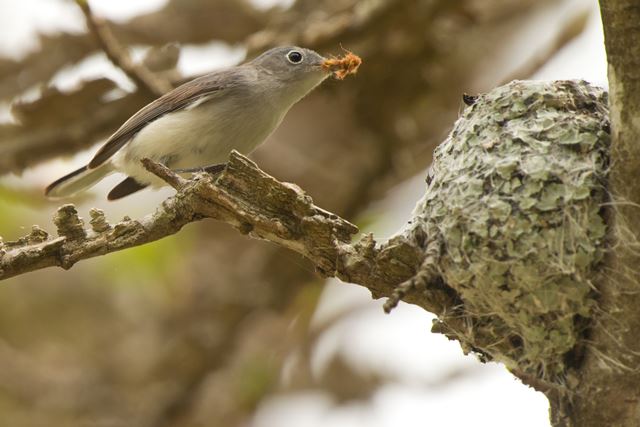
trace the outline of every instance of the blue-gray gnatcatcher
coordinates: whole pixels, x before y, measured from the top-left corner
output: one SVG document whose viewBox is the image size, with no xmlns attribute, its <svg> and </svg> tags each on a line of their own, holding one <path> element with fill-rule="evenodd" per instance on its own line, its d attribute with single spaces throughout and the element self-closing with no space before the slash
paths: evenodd
<svg viewBox="0 0 640 427">
<path fill-rule="evenodd" d="M 114 187 L 108 195 L 109 200 L 118 199 L 149 186 L 167 185 L 146 170 L 141 163 L 141 159 L 148 158 L 164 164 L 173 169 L 188 169 L 226 162 L 232 149 L 248 154 L 267 138 L 280 123 L 291 106 L 301 99 L 332 74 L 324 63 L 327 59 L 312 50 L 296 47 L 281 47 L 269 50 L 251 61 L 241 65 L 202 76 L 180 86 L 147 105 L 125 122 L 106 142 L 87 165 L 53 182 L 44 193 L 50 197 L 70 196 L 88 188 L 109 174 L 119 172 L 126 174 L 127 178 Z"/>
</svg>

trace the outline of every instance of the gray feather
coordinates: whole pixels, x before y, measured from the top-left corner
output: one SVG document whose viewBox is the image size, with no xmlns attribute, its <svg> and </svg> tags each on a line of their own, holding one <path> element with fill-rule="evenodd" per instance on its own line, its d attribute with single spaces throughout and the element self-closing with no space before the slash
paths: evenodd
<svg viewBox="0 0 640 427">
<path fill-rule="evenodd" d="M 230 70 L 222 70 L 195 79 L 176 88 L 142 108 L 121 126 L 97 152 L 88 165 L 89 170 L 95 168 L 110 158 L 145 126 L 166 114 L 191 107 L 194 102 L 198 104 L 207 99 L 211 99 L 216 95 L 221 95 L 224 89 L 229 90 L 240 81 L 238 73 Z"/>
<path fill-rule="evenodd" d="M 54 182 L 47 191 L 48 195 L 62 197 L 83 190 L 113 171 L 121 172 L 130 177 L 113 190 L 109 198 L 122 197 L 145 186 L 157 187 L 167 184 L 148 172 L 141 164 L 141 159 L 148 158 L 165 163 L 169 167 L 182 169 L 197 168 L 226 162 L 230 151 L 234 149 L 246 154 L 250 153 L 270 135 L 290 108 L 330 75 L 322 66 L 324 58 L 311 50 L 295 47 L 273 48 L 253 60 L 242 65 L 214 72 L 181 85 L 138 111 L 117 130 L 98 151 L 88 165 Z"/>
<path fill-rule="evenodd" d="M 114 172 L 112 164 L 104 164 L 94 169 L 88 169 L 86 166 L 68 174 L 49 185 L 45 191 L 45 195 L 52 198 L 59 198 L 72 196 L 90 187 L 108 175 Z"/>
</svg>

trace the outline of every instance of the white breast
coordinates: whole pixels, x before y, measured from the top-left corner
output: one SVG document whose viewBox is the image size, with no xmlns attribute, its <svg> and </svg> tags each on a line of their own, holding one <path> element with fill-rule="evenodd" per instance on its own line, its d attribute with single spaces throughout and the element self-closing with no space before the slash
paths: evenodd
<svg viewBox="0 0 640 427">
<path fill-rule="evenodd" d="M 190 168 L 222 163 L 226 162 L 231 149 L 247 154 L 254 150 L 280 123 L 286 112 L 278 112 L 266 102 L 253 102 L 250 106 L 233 100 L 221 102 L 215 99 L 188 110 L 184 110 L 168 114 L 146 126 L 114 156 L 112 162 L 117 170 L 131 176 L 141 183 L 157 186 L 166 185 L 143 168 L 139 160 L 146 157 L 163 163 L 172 168 Z"/>
</svg>

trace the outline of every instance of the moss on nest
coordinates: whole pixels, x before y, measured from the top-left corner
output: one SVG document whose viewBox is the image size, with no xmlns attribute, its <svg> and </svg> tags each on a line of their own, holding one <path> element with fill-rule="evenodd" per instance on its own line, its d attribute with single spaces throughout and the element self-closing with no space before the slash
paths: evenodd
<svg viewBox="0 0 640 427">
<path fill-rule="evenodd" d="M 603 203 L 607 202 L 606 179 L 608 160 L 609 128 L 606 92 L 583 81 L 531 82 L 516 81 L 481 96 L 460 117 L 448 138 L 436 150 L 425 197 L 417 206 L 413 232 L 417 226 L 440 245 L 440 253 L 436 268 L 446 285 L 455 290 L 462 303 L 456 312 L 441 314 L 438 328 L 462 342 L 464 348 L 503 362 L 510 368 L 552 381 L 561 380 L 567 358 L 579 343 L 595 307 L 593 275 L 603 256 L 606 227 L 603 217 Z M 453 330 L 447 325 L 449 316 L 466 318 L 464 330 Z"/>
</svg>

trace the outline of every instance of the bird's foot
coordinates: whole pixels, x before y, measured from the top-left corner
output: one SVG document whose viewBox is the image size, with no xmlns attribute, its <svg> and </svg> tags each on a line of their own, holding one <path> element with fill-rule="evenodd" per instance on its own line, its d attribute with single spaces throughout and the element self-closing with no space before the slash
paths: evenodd
<svg viewBox="0 0 640 427">
<path fill-rule="evenodd" d="M 221 164 L 216 164 L 207 166 L 191 168 L 184 168 L 174 169 L 174 172 L 179 173 L 189 173 L 206 172 L 212 175 L 216 175 L 222 172 L 226 168 L 226 163 Z"/>
</svg>

